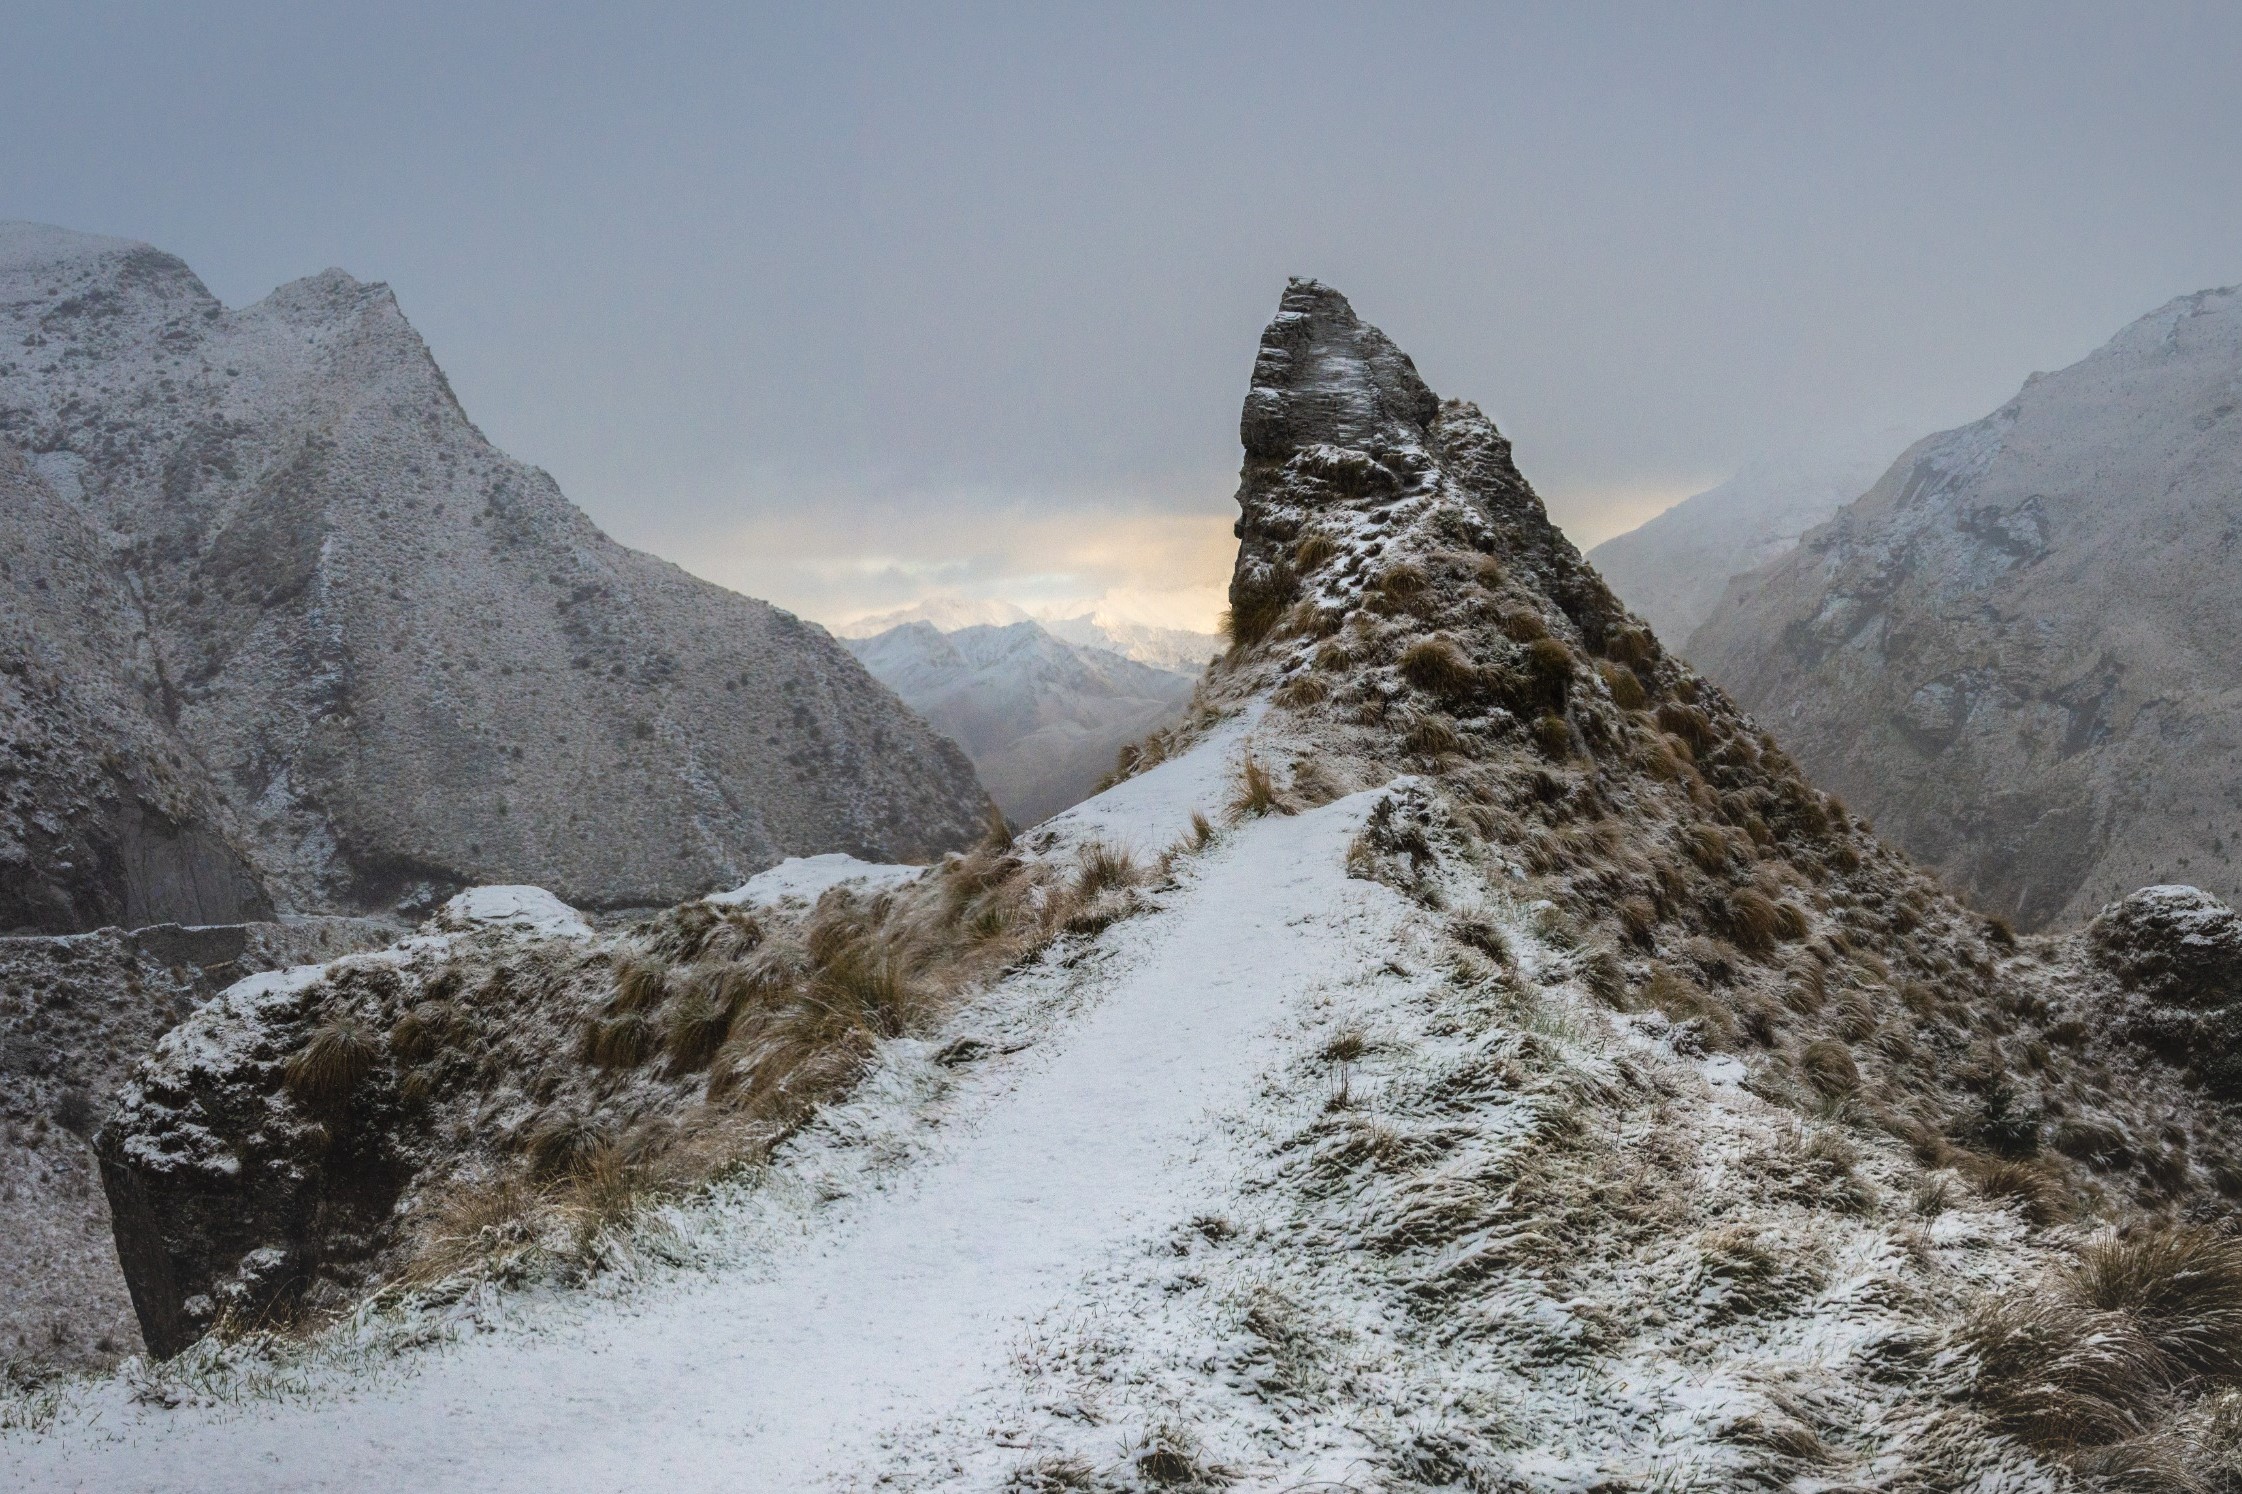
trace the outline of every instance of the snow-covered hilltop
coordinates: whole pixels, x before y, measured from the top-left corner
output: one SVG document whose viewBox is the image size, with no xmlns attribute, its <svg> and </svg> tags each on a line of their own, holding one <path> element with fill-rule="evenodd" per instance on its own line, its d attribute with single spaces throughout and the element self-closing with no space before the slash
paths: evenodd
<svg viewBox="0 0 2242 1494">
<path fill-rule="evenodd" d="M 878 680 L 967 751 L 981 779 L 1007 815 L 1020 824 L 1032 824 L 1089 796 L 1114 771 L 1119 750 L 1179 717 L 1200 677 L 1137 662 L 1103 646 L 1063 641 L 1038 622 L 1023 619 L 999 626 L 971 625 L 944 630 L 930 621 L 906 622 L 846 644 Z"/>
<path fill-rule="evenodd" d="M 0 224 L 0 432 L 103 538 L 116 575 L 141 612 L 133 632 L 154 708 L 206 771 L 195 790 L 219 801 L 237 847 L 278 907 L 302 911 L 419 906 L 470 882 L 541 882 L 588 906 L 649 905 L 730 884 L 788 854 L 846 850 L 880 859 L 930 855 L 971 839 L 985 804 L 968 762 L 877 686 L 824 631 L 610 542 L 539 472 L 496 452 L 468 419 L 386 287 L 327 270 L 239 311 L 224 308 L 179 260 L 147 246 L 27 224 Z M 31 543 L 13 504 L 0 514 L 13 547 Z"/>
<path fill-rule="evenodd" d="M 911 873 L 825 862 L 602 934 L 518 890 L 465 905 L 394 950 L 241 984 L 175 1031 L 136 1075 L 99 1144 L 137 1302 L 166 1363 L 1 1406 L 0 1487 L 122 1490 L 489 1489 L 1427 1490 L 2088 1489 L 2106 1474 L 2191 1488 L 2235 1466 L 2242 1253 L 2231 1234 L 2242 917 L 2192 888 L 2148 888 L 2070 939 L 2024 939 L 1959 904 L 1804 778 L 1777 745 L 1625 611 L 1553 525 L 1483 412 L 1431 394 L 1404 355 L 1327 286 L 1294 281 L 1263 337 L 1246 406 L 1232 648 L 1185 721 L 1142 742 L 1123 781 L 1031 831 Z M 479 923 L 477 909 L 535 907 L 539 928 Z"/>
<path fill-rule="evenodd" d="M 2011 401 L 1978 423 L 1920 441 L 1866 494 L 1765 570 L 1740 578 L 1689 646 L 1693 657 L 1777 733 L 1819 779 L 1862 809 L 1899 844 L 2025 927 L 2075 920 L 2142 882 L 2193 881 L 2231 898 L 2242 892 L 2232 839 L 2233 779 L 2242 755 L 2242 651 L 2230 622 L 2238 599 L 2232 555 L 2242 497 L 2242 293 L 2229 288 L 2183 297 L 2134 323 L 2078 365 L 2031 379 Z"/>
</svg>

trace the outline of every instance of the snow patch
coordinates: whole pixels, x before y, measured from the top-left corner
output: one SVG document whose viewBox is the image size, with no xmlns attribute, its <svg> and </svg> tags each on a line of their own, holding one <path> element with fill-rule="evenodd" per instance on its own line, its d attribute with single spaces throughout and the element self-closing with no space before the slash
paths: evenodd
<svg viewBox="0 0 2242 1494">
<path fill-rule="evenodd" d="M 878 892 L 917 880 L 929 868 L 919 865 L 869 863 L 843 853 L 826 853 L 808 857 L 790 857 L 733 889 L 709 895 L 706 901 L 717 905 L 761 907 L 790 902 L 813 904 L 832 888 L 846 886 L 867 892 Z"/>
<path fill-rule="evenodd" d="M 580 913 L 543 888 L 525 885 L 488 885 L 468 889 L 448 900 L 432 919 L 436 928 L 451 933 L 495 927 L 527 934 L 555 937 L 589 937 L 593 932 Z"/>
</svg>

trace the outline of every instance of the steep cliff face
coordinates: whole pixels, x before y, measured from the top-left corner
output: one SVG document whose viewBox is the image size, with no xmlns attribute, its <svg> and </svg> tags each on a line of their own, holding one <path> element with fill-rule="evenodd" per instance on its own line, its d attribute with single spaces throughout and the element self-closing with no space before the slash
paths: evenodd
<svg viewBox="0 0 2242 1494">
<path fill-rule="evenodd" d="M 2007 404 L 1980 422 L 1918 442 L 1866 494 L 1768 568 L 1738 579 L 1687 649 L 1831 788 L 1866 812 L 1899 844 L 2025 927 L 2075 921 L 2140 883 L 2190 881 L 2232 899 L 2242 887 L 2231 830 L 2242 745 L 2242 649 L 2231 626 L 2242 461 L 2242 295 L 2230 288 L 2181 298 L 2135 323 L 2078 365 L 2033 379 Z"/>
<path fill-rule="evenodd" d="M 162 713 L 160 673 L 135 600 L 112 570 L 99 535 L 84 515 L 58 497 L 13 449 L 0 441 L 0 763 L 0 933 L 57 932 L 113 925 L 229 923 L 267 915 L 270 906 L 233 833 L 233 818 L 200 761 Z"/>
<path fill-rule="evenodd" d="M 538 881 L 588 906 L 650 905 L 727 884 L 790 853 L 845 850 L 889 859 L 933 853 L 971 838 L 985 802 L 968 763 L 884 691 L 822 630 L 610 542 L 540 473 L 497 452 L 467 418 L 387 288 L 331 271 L 285 286 L 249 309 L 226 310 L 178 260 L 146 246 L 18 224 L 0 227 L 0 435 L 24 449 L 60 495 L 114 537 L 119 567 L 141 600 L 163 713 L 199 752 L 277 903 L 298 910 L 420 906 L 465 882 Z"/>
<path fill-rule="evenodd" d="M 1101 647 L 1064 642 L 1032 620 L 1001 626 L 971 626 L 945 632 L 926 622 L 907 623 L 847 645 L 869 670 L 937 728 L 962 746 L 1001 807 L 1017 824 L 1030 825 L 1091 795 L 1114 770 L 1118 750 L 1177 718 L 1189 701 L 1198 676 L 1151 667 Z"/>
</svg>

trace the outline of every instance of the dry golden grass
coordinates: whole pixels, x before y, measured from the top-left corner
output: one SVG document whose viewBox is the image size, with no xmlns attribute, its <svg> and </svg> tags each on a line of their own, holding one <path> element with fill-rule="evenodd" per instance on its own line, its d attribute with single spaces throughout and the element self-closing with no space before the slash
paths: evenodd
<svg viewBox="0 0 2242 1494">
<path fill-rule="evenodd" d="M 1398 661 L 1399 672 L 1414 687 L 1444 701 L 1460 700 L 1471 694 L 1479 686 L 1479 674 L 1455 642 L 1445 637 L 1433 636 L 1416 640 L 1403 650 Z"/>
<path fill-rule="evenodd" d="M 634 1068 L 651 1056 L 655 1046 L 655 1033 L 652 1025 L 642 1013 L 625 1012 L 612 1017 L 587 1019 L 579 1054 L 583 1061 L 597 1068 L 614 1070 Z"/>
<path fill-rule="evenodd" d="M 1273 779 L 1250 751 L 1243 756 L 1237 790 L 1229 806 L 1233 819 L 1241 820 L 1276 813 L 1290 813 L 1289 808 L 1278 793 Z"/>
<path fill-rule="evenodd" d="M 1638 677 L 1626 664 L 1605 660 L 1598 665 L 1598 670 L 1614 703 L 1622 709 L 1631 711 L 1644 709 L 1649 699 Z"/>
<path fill-rule="evenodd" d="M 1562 762 L 1572 757 L 1575 743 L 1573 729 L 1564 716 L 1553 712 L 1540 715 L 1533 724 L 1533 736 L 1537 747 L 1550 759 Z"/>
<path fill-rule="evenodd" d="M 1077 852 L 1077 871 L 1073 888 L 1076 899 L 1087 901 L 1105 890 L 1132 887 L 1142 880 L 1142 870 L 1127 850 L 1100 840 L 1093 840 L 1082 845 Z"/>
<path fill-rule="evenodd" d="M 615 993 L 610 1004 L 616 1012 L 644 1012 L 660 1004 L 667 994 L 668 964 L 645 954 L 624 954 L 615 960 Z"/>
<path fill-rule="evenodd" d="M 1338 546 L 1328 535 L 1318 532 L 1303 536 L 1294 547 L 1292 562 L 1294 569 L 1301 575 L 1311 574 L 1338 554 Z"/>
<path fill-rule="evenodd" d="M 1722 930 L 1733 943 L 1749 953 L 1763 954 L 1772 949 L 1784 923 L 1773 901 L 1754 888 L 1742 887 L 1728 890 L 1720 909 Z"/>
<path fill-rule="evenodd" d="M 346 1108 L 356 1087 L 372 1069 L 380 1053 L 372 1030 L 348 1015 L 338 1015 L 316 1028 L 284 1069 L 284 1085 L 294 1102 L 315 1114 L 334 1114 Z"/>
<path fill-rule="evenodd" d="M 1538 613 L 1527 610 L 1507 610 L 1497 617 L 1497 627 L 1512 641 L 1523 645 L 1546 639 L 1550 636 L 1547 626 Z"/>
<path fill-rule="evenodd" d="M 459 1014 L 452 1002 L 438 999 L 417 1002 L 391 1027 L 388 1043 L 393 1054 L 406 1063 L 419 1063 L 435 1056 L 458 1028 Z"/>
<path fill-rule="evenodd" d="M 1800 1068 L 1815 1091 L 1825 1096 L 1838 1097 L 1856 1093 L 1860 1086 L 1860 1074 L 1854 1058 L 1846 1044 L 1835 1039 L 1825 1038 L 1808 1043 L 1800 1054 Z"/>
<path fill-rule="evenodd" d="M 1274 630 L 1298 594 L 1298 578 L 1287 568 L 1281 566 L 1234 581 L 1231 590 L 1231 606 L 1222 613 L 1221 628 L 1234 647 L 1247 648 L 1267 637 Z"/>
<path fill-rule="evenodd" d="M 1436 714 L 1421 712 L 1413 714 L 1408 726 L 1402 734 L 1402 744 L 1412 753 L 1422 757 L 1435 758 L 1464 752 L 1465 741 L 1446 718 Z"/>
<path fill-rule="evenodd" d="M 2187 1459 L 2155 1456 L 2163 1442 L 2178 1454 L 2191 1450 L 2169 1430 L 2189 1401 L 2242 1380 L 2242 1243 L 2230 1235 L 2192 1224 L 2147 1224 L 2126 1232 L 2107 1231 L 2087 1241 L 2070 1267 L 2055 1271 L 2036 1287 L 1984 1305 L 1971 1316 L 1962 1334 L 1979 1361 L 1974 1393 L 2004 1429 L 2042 1450 L 2078 1455 L 2073 1466 L 2107 1472 L 2154 1465 L 2182 1466 Z"/>
</svg>

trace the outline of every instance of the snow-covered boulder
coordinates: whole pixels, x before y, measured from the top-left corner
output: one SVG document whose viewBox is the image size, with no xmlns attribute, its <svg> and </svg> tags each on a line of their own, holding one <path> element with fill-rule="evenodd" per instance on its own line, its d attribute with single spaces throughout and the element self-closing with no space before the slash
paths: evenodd
<svg viewBox="0 0 2242 1494">
<path fill-rule="evenodd" d="M 2242 996 L 2242 916 L 2220 899 L 2189 885 L 2159 885 L 2142 889 L 2105 907 L 2088 930 L 2096 955 L 2129 985 L 2156 1000 L 2195 1007 L 2224 1006 Z"/>
</svg>

